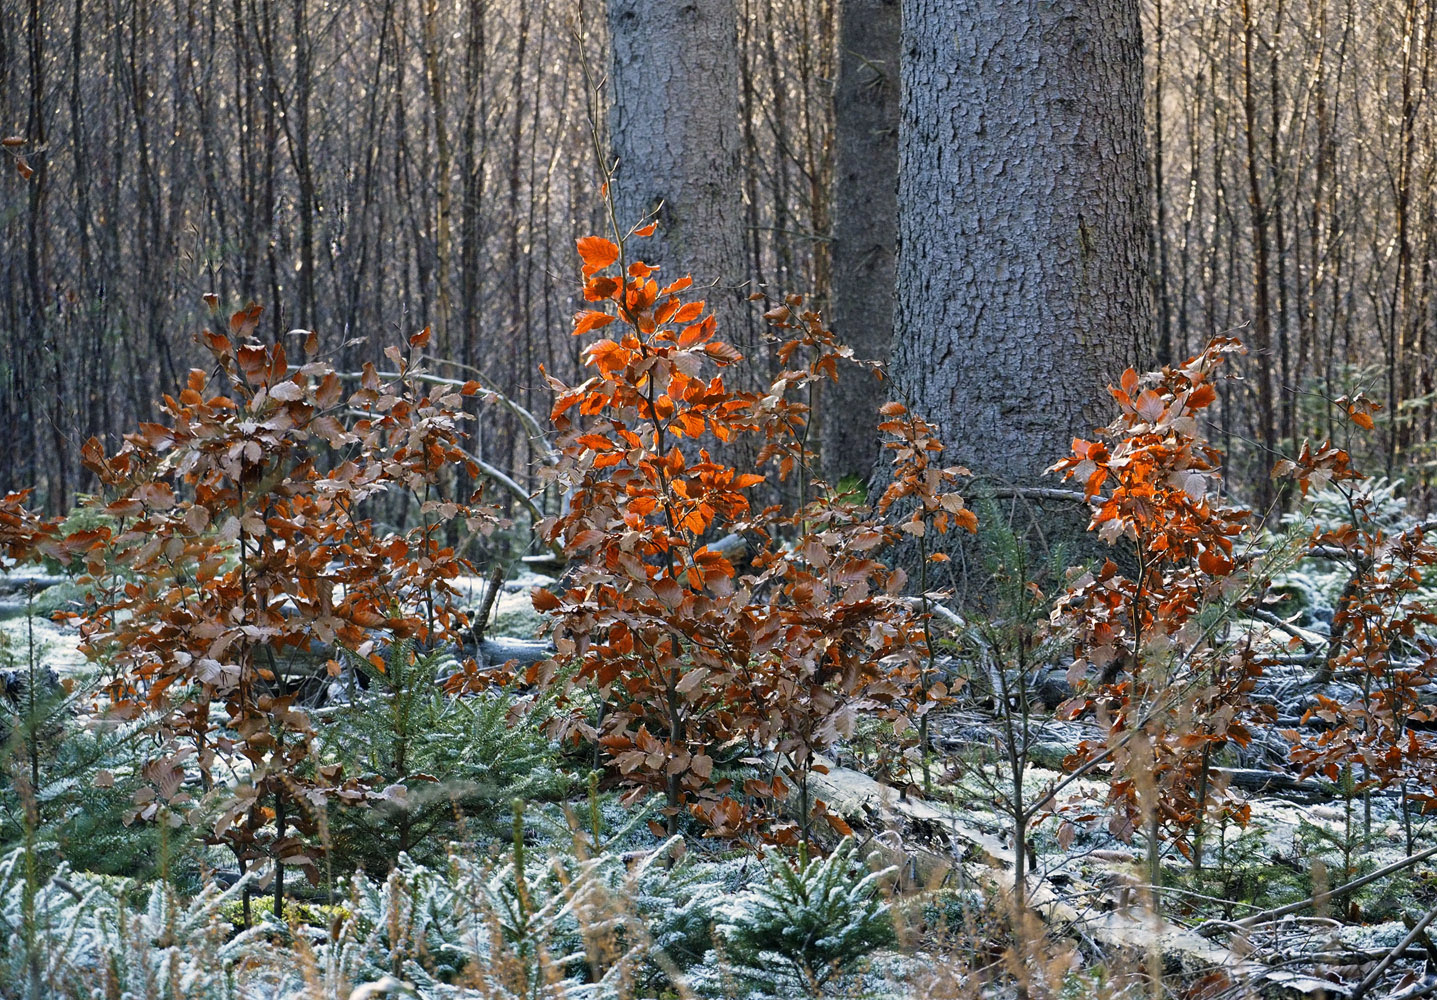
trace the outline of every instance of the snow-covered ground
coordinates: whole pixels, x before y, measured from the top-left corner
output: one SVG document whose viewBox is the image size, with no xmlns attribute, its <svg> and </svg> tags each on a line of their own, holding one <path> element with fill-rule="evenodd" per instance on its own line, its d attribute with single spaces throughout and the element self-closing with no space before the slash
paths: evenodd
<svg viewBox="0 0 1437 1000">
<path fill-rule="evenodd" d="M 77 588 L 66 579 L 47 572 L 42 567 L 20 566 L 10 568 L 0 567 L 0 668 L 26 666 L 33 654 L 37 663 L 48 666 L 61 676 L 75 676 L 88 672 L 88 661 L 77 647 L 80 640 L 77 628 L 53 622 L 51 613 L 68 605 L 79 596 Z"/>
</svg>

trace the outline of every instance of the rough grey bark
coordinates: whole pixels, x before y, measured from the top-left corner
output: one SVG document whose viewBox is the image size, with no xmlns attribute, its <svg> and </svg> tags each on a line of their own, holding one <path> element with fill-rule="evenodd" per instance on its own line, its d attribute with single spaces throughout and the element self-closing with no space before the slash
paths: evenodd
<svg viewBox="0 0 1437 1000">
<path fill-rule="evenodd" d="M 657 237 L 635 244 L 634 255 L 661 266 L 669 279 L 691 272 L 696 286 L 718 285 L 705 296 L 720 324 L 720 335 L 750 354 L 755 342 L 743 322 L 746 273 L 743 225 L 738 17 L 736 0 L 608 0 L 607 13 L 611 47 L 609 134 L 619 169 L 613 191 L 619 224 L 627 229 L 657 211 Z"/>
<path fill-rule="evenodd" d="M 843 0 L 840 6 L 839 68 L 835 91 L 834 126 L 835 155 L 832 259 L 833 273 L 831 317 L 834 332 L 861 359 L 887 361 L 893 328 L 894 255 L 897 236 L 897 202 L 900 23 L 900 0 Z M 886 386 L 867 372 L 846 371 L 838 383 L 824 386 L 822 419 L 822 455 L 825 474 L 834 482 L 846 474 L 867 478 L 878 455 L 876 410 L 886 397 Z"/>
<path fill-rule="evenodd" d="M 1104 388 L 1149 348 L 1152 311 L 1146 267 L 1149 222 L 1143 112 L 1143 56 L 1138 0 L 903 0 L 903 95 L 900 139 L 898 297 L 892 365 L 897 396 L 941 427 L 953 458 L 983 476 L 1022 485 L 1038 483 L 1043 469 L 1068 453 L 1072 439 L 1107 421 L 1111 404 Z"/>
</svg>

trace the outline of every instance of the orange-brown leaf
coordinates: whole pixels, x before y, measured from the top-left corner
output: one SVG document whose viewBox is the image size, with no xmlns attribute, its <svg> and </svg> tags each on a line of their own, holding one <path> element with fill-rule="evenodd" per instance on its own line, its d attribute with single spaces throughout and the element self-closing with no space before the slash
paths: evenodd
<svg viewBox="0 0 1437 1000">
<path fill-rule="evenodd" d="M 599 271 L 612 265 L 618 260 L 619 252 L 618 246 L 607 239 L 597 236 L 587 236 L 576 241 L 578 252 L 583 262 L 583 275 L 586 279 Z"/>
<path fill-rule="evenodd" d="M 593 310 L 587 310 L 576 315 L 573 336 L 580 336 L 605 326 L 614 321 L 615 317 L 605 312 Z"/>
</svg>

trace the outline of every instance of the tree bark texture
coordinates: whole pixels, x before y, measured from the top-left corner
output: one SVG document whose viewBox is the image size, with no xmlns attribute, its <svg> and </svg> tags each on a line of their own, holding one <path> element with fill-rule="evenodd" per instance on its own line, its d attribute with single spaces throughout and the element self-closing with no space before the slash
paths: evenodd
<svg viewBox="0 0 1437 1000">
<path fill-rule="evenodd" d="M 1138 0 L 904 0 L 896 319 L 892 365 L 896 396 L 942 428 L 951 459 L 997 481 L 1030 485 L 1080 437 L 1107 421 L 1112 404 L 1104 388 L 1150 349 L 1152 310 L 1147 270 L 1149 211 L 1143 112 L 1143 54 Z"/>
<path fill-rule="evenodd" d="M 835 90 L 835 135 L 832 324 L 839 339 L 853 348 L 857 359 L 887 361 L 893 329 L 894 254 L 897 237 L 897 203 L 900 24 L 900 0 L 843 0 L 840 9 L 838 77 Z M 847 474 L 867 478 L 878 455 L 877 410 L 886 397 L 887 387 L 867 372 L 846 371 L 838 383 L 825 386 L 822 415 L 822 453 L 825 473 L 834 483 Z"/>
<path fill-rule="evenodd" d="M 612 53 L 609 125 L 613 154 L 619 164 L 613 191 L 619 226 L 629 228 L 654 215 L 659 226 L 655 238 L 635 242 L 630 255 L 661 266 L 668 280 L 691 272 L 697 287 L 717 284 L 705 297 L 718 320 L 720 335 L 750 355 L 756 346 L 743 321 L 746 274 L 743 225 L 738 17 L 736 0 L 608 0 L 607 11 Z"/>
</svg>

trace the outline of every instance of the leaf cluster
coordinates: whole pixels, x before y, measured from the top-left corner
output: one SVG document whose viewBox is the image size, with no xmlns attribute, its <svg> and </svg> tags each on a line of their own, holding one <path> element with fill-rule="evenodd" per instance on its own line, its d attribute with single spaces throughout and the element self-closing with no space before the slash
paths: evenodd
<svg viewBox="0 0 1437 1000">
<path fill-rule="evenodd" d="M 1242 349 L 1236 341 L 1220 337 L 1186 363 L 1141 375 L 1130 368 L 1110 392 L 1120 412 L 1095 440 L 1074 439 L 1072 454 L 1050 469 L 1080 483 L 1092 507 L 1090 529 L 1109 544 L 1126 546 L 1137 571 L 1129 577 L 1110 559 L 1094 571 L 1075 575 L 1053 611 L 1054 624 L 1072 635 L 1075 657 L 1067 679 L 1081 692 L 1059 709 L 1068 718 L 1092 710 L 1105 730 L 1105 739 L 1083 743 L 1071 765 L 1104 758 L 1111 763 L 1109 829 L 1124 840 L 1146 825 L 1152 834 L 1165 830 L 1185 853 L 1192 850 L 1187 834 L 1215 804 L 1243 819 L 1247 808 L 1208 780 L 1211 754 L 1227 744 L 1245 745 L 1252 739 L 1251 725 L 1263 712 L 1248 699 L 1262 666 L 1248 645 L 1227 643 L 1224 630 L 1239 607 L 1254 603 L 1259 584 L 1249 562 L 1234 554 L 1234 545 L 1248 527 L 1249 511 L 1225 501 L 1220 490 L 1221 453 L 1206 441 L 1199 422 L 1203 411 L 1217 399 L 1215 372 L 1226 357 Z M 1090 670 L 1098 675 L 1084 686 Z"/>
<path fill-rule="evenodd" d="M 203 815 L 209 837 L 232 848 L 242 865 L 265 856 L 316 875 L 314 836 L 327 802 L 361 803 L 385 798 L 386 792 L 317 757 L 315 720 L 305 709 L 306 687 L 341 671 L 336 649 L 385 671 L 384 650 L 399 641 L 426 648 L 452 639 L 468 624 L 452 581 L 471 566 L 445 542 L 448 523 L 463 518 L 475 531 L 491 531 L 500 519 L 478 496 L 451 496 L 457 468 L 474 477 L 478 470 L 459 445 L 463 398 L 479 385 L 423 387 L 416 359 L 430 337 L 427 330 L 385 353 L 399 374 L 384 378 L 368 363 L 353 388 L 318 353 L 318 336 L 301 330 L 308 361 L 293 366 L 282 343 L 267 346 L 256 340 L 261 307 L 251 304 L 231 316 L 227 334 L 206 330 L 199 339 L 214 360 L 211 370 L 192 369 L 177 396 L 164 396 L 158 421 L 144 423 L 111 455 L 93 438 L 81 451 L 103 492 L 87 501 L 87 527 L 69 531 L 24 512 L 24 493 L 0 501 L 0 543 L 11 557 L 80 559 L 91 603 L 79 618 L 84 651 L 104 667 L 110 720 L 145 720 L 159 749 L 143 765 L 132 818 L 176 823 Z M 382 502 L 394 505 L 414 524 L 407 529 L 386 528 L 376 516 Z"/>
<path fill-rule="evenodd" d="M 560 544 L 573 563 L 562 588 L 535 592 L 534 606 L 551 617 L 560 658 L 531 668 L 528 683 L 559 686 L 571 712 L 558 728 L 561 737 L 597 742 L 635 797 L 654 789 L 666 795 L 670 834 L 685 807 L 724 836 L 756 830 L 781 843 L 809 837 L 808 816 L 823 815 L 842 833 L 847 827 L 807 793 L 819 752 L 849 735 L 862 711 L 898 712 L 909 698 L 927 637 L 901 593 L 907 577 L 878 558 L 881 549 L 929 524 L 941 532 L 951 523 L 973 528 L 973 516 L 945 485 L 958 474 L 931 461 L 941 447 L 924 421 L 889 410 L 898 476 L 878 512 L 812 486 L 807 392 L 851 355 L 794 295 L 765 315 L 783 341 L 775 353 L 783 367 L 762 392 L 736 389 L 725 380 L 741 354 L 722 340 L 702 301 L 687 300 L 688 277 L 659 286 L 654 266 L 637 260 L 625 265 L 626 242 L 589 237 L 578 242 L 588 308 L 575 318 L 575 335 L 620 329 L 583 350 L 591 376 L 574 387 L 550 377 L 561 461 L 551 473 L 570 498 L 567 509 L 541 526 L 547 540 Z M 726 464 L 712 449 L 752 442 L 757 464 L 799 484 L 797 506 L 756 508 L 749 491 L 767 477 Z M 715 773 L 716 758 L 733 749 L 744 751 L 759 773 L 740 787 Z M 889 506 L 904 497 L 918 498 L 922 508 L 900 531 L 882 519 Z M 744 572 L 715 541 L 725 530 L 749 552 Z M 776 818 L 789 794 L 799 797 L 800 827 Z M 577 663 L 571 676 L 559 678 L 559 662 Z"/>
</svg>

